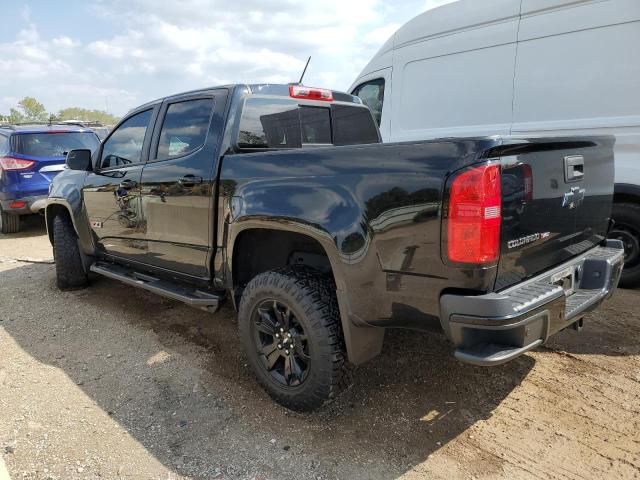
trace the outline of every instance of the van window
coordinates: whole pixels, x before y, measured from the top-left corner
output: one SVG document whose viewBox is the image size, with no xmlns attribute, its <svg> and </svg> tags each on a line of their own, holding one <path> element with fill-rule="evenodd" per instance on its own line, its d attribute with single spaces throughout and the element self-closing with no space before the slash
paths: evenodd
<svg viewBox="0 0 640 480">
<path fill-rule="evenodd" d="M 370 108 L 372 112 L 377 125 L 380 126 L 384 99 L 385 80 L 381 78 L 362 83 L 353 90 L 352 94 L 360 97 L 364 104 Z"/>
</svg>

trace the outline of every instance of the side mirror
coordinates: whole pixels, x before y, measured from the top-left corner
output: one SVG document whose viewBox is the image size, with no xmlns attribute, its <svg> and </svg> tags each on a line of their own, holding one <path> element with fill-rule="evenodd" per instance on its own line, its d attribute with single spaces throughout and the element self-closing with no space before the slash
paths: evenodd
<svg viewBox="0 0 640 480">
<path fill-rule="evenodd" d="M 75 150 L 71 150 L 67 155 L 66 160 L 66 164 L 68 168 L 72 170 L 91 171 L 93 170 L 92 165 L 92 154 L 90 150 L 86 149 L 77 149 Z"/>
</svg>

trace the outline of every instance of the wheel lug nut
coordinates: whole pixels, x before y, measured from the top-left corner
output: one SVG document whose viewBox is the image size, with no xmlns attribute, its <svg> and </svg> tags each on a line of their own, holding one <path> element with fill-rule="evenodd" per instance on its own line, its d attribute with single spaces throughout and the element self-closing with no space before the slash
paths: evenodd
<svg viewBox="0 0 640 480">
<path fill-rule="evenodd" d="M 276 338 L 280 338 L 280 334 L 278 333 L 276 333 L 275 336 Z"/>
<path fill-rule="evenodd" d="M 285 350 L 285 352 L 288 356 L 290 352 L 289 351 L 289 350 Z"/>
<path fill-rule="evenodd" d="M 277 346 L 278 349 L 282 349 L 282 344 L 279 343 Z"/>
</svg>

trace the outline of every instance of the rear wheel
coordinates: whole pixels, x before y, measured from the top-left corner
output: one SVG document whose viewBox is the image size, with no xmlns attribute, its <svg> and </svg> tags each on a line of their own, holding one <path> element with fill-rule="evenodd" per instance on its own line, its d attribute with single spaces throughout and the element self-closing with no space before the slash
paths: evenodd
<svg viewBox="0 0 640 480">
<path fill-rule="evenodd" d="M 613 218 L 615 222 L 614 226 L 609 235 L 609 238 L 621 240 L 624 245 L 625 251 L 625 263 L 620 282 L 620 285 L 624 287 L 634 287 L 640 285 L 640 205 L 629 203 L 616 203 L 613 208 Z"/>
<path fill-rule="evenodd" d="M 7 234 L 15 233 L 19 232 L 20 228 L 20 215 L 13 215 L 6 212 L 0 207 L 0 233 Z"/>
<path fill-rule="evenodd" d="M 285 268 L 261 274 L 252 279 L 244 291 L 239 308 L 239 327 L 241 339 L 247 356 L 259 382 L 275 401 L 292 410 L 309 411 L 318 408 L 338 394 L 341 387 L 344 368 L 344 349 L 336 298 L 332 282 L 323 275 L 309 268 Z"/>
<path fill-rule="evenodd" d="M 56 268 L 57 286 L 62 290 L 68 290 L 81 288 L 87 285 L 88 278 L 83 266 L 77 240 L 77 236 L 70 220 L 67 215 L 59 215 L 54 218 L 53 224 L 54 254 Z"/>
</svg>

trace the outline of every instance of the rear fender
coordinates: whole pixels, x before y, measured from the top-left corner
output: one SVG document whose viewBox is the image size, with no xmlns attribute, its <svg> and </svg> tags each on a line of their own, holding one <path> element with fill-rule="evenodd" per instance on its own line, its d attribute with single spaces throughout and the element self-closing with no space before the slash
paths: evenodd
<svg viewBox="0 0 640 480">
<path fill-rule="evenodd" d="M 269 217 L 264 219 L 250 218 L 240 218 L 228 225 L 227 236 L 227 248 L 226 267 L 228 288 L 233 291 L 234 286 L 233 273 L 233 253 L 236 240 L 242 232 L 252 229 L 263 229 L 297 233 L 308 237 L 318 242 L 323 249 L 330 263 L 336 287 L 336 292 L 347 353 L 349 361 L 354 364 L 360 364 L 378 355 L 381 350 L 384 337 L 384 329 L 368 326 L 361 322 L 352 312 L 347 291 L 347 282 L 341 264 L 340 254 L 331 234 L 317 227 L 284 217 Z"/>
</svg>

